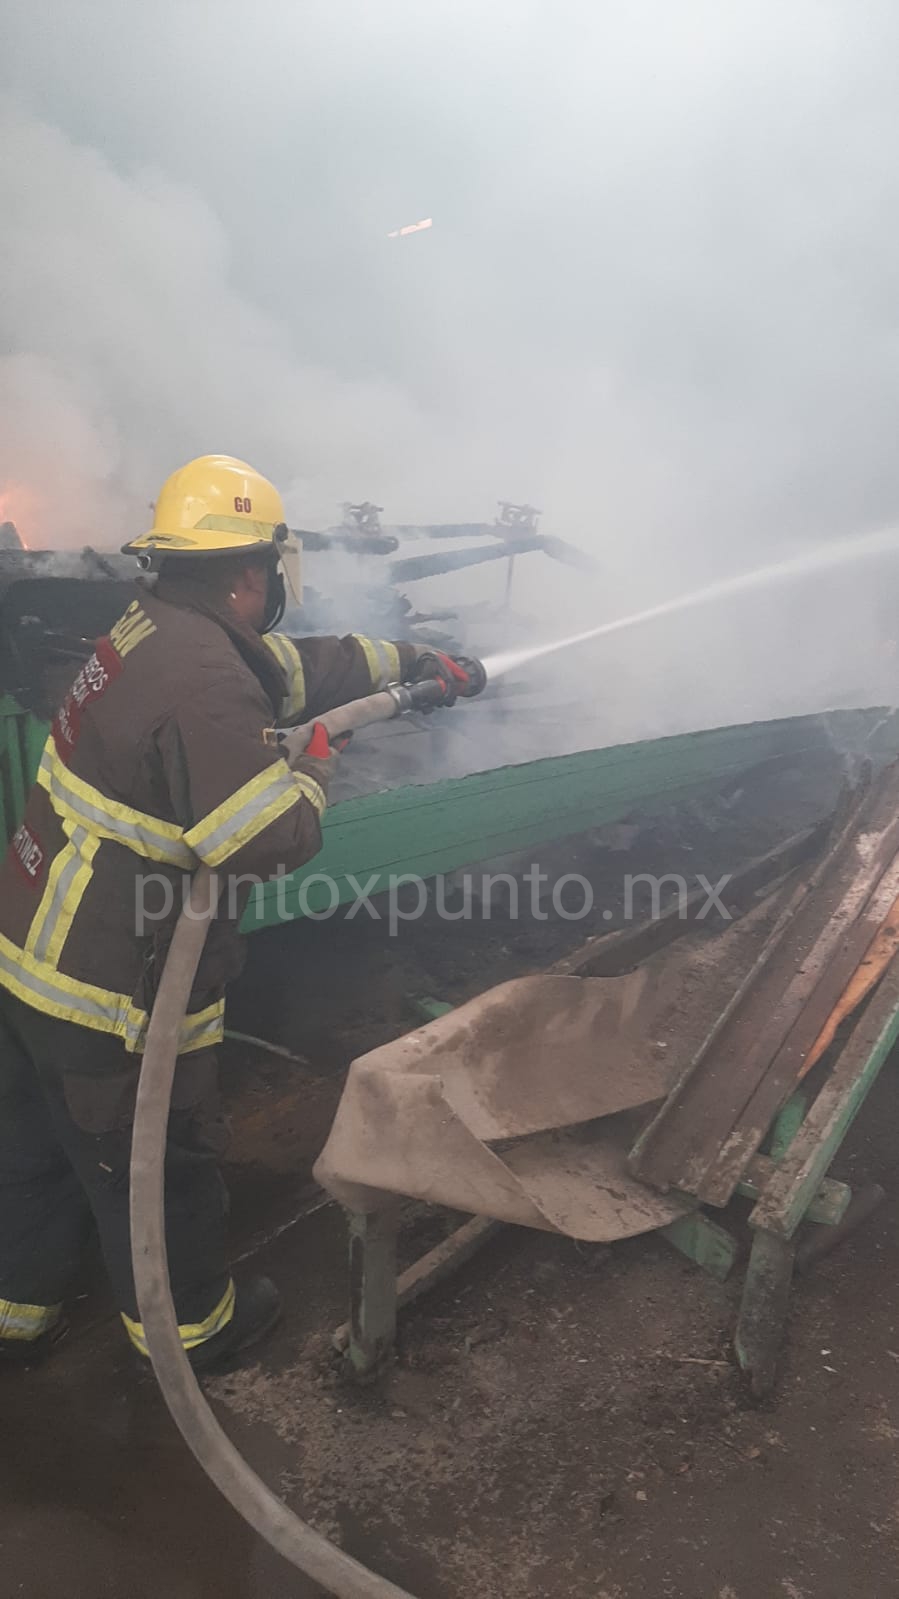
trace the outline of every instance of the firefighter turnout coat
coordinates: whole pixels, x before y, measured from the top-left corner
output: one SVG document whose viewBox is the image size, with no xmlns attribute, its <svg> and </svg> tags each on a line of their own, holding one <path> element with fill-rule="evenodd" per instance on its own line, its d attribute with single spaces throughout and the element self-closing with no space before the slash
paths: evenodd
<svg viewBox="0 0 899 1599">
<path fill-rule="evenodd" d="M 263 637 L 210 607 L 200 594 L 160 580 L 154 590 L 141 591 L 80 671 L 55 718 L 24 817 L 0 867 L 0 984 L 36 1010 L 121 1039 L 129 1052 L 141 1052 L 155 988 L 190 876 L 201 861 L 234 881 L 293 871 L 318 853 L 325 794 L 311 771 L 291 770 L 264 736 L 272 724 L 305 720 L 398 679 L 411 668 L 415 648 L 356 636 L 294 640 L 278 634 Z M 215 1044 L 222 1036 L 225 984 L 239 971 L 242 958 L 233 898 L 222 902 L 199 968 L 181 1043 L 182 1054 Z M 154 919 L 141 926 L 141 909 Z"/>
</svg>

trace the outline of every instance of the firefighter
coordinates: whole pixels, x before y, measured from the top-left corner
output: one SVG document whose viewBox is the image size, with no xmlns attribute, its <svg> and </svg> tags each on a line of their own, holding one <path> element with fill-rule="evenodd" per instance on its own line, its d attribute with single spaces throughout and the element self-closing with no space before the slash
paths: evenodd
<svg viewBox="0 0 899 1599">
<path fill-rule="evenodd" d="M 269 631 L 283 612 L 284 511 L 278 492 L 249 466 L 230 457 L 207 455 L 170 476 L 156 503 L 153 529 L 125 546 L 156 579 L 139 585 L 132 603 L 79 672 L 52 725 L 25 815 L 0 868 L 0 1360 L 28 1362 L 46 1354 L 64 1330 L 63 1303 L 89 1231 L 96 1225 L 112 1287 L 131 1343 L 146 1355 L 131 1273 L 128 1201 L 130 1138 L 140 1058 L 157 981 L 192 869 L 201 861 L 235 882 L 296 869 L 316 854 L 335 756 L 320 724 L 305 751 L 288 762 L 264 735 L 272 725 L 313 719 L 328 709 L 415 674 L 420 647 L 359 637 L 294 639 Z M 172 1288 L 182 1341 L 197 1370 L 231 1360 L 271 1328 L 281 1308 L 277 1289 L 265 1276 L 233 1280 L 227 1261 L 215 1047 L 223 1035 L 224 988 L 242 966 L 234 895 L 228 895 L 210 932 L 184 1023 L 166 1151 L 166 1226 Z M 152 890 L 164 903 L 147 926 L 140 915 Z"/>
</svg>

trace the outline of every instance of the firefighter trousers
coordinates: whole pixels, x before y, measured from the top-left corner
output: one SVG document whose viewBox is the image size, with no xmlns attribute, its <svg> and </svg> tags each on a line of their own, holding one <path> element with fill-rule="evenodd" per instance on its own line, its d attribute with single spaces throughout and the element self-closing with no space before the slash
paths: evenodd
<svg viewBox="0 0 899 1599">
<path fill-rule="evenodd" d="M 0 1338 L 34 1339 L 54 1326 L 78 1268 L 89 1233 L 96 1227 L 113 1292 L 132 1342 L 145 1353 L 134 1290 L 129 1233 L 129 1174 L 131 1131 L 139 1063 L 118 1039 L 42 1014 L 0 990 Z M 233 1314 L 234 1293 L 226 1258 L 226 1194 L 216 1159 L 225 1143 L 218 1105 L 214 1051 L 207 1050 L 179 1061 L 166 1149 L 166 1236 L 173 1295 L 183 1342 L 189 1348 L 222 1330 Z"/>
</svg>

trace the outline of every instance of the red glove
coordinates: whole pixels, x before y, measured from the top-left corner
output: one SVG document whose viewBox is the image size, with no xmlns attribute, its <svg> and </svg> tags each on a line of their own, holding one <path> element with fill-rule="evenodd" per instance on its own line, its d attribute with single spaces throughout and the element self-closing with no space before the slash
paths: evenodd
<svg viewBox="0 0 899 1599">
<path fill-rule="evenodd" d="M 330 745 L 327 731 L 323 723 L 317 721 L 313 727 L 312 735 L 305 748 L 305 755 L 318 759 L 329 759 L 334 752 Z"/>
<path fill-rule="evenodd" d="M 293 730 L 294 736 L 289 731 L 282 737 L 281 748 L 291 770 L 305 773 L 315 779 L 327 794 L 328 786 L 336 767 L 339 750 L 330 744 L 326 728 L 321 722 L 313 724 L 311 736 L 306 744 L 300 742 L 306 731 L 305 727 Z"/>
<path fill-rule="evenodd" d="M 444 685 L 444 704 L 452 705 L 459 694 L 464 694 L 471 684 L 471 680 L 466 670 L 453 658 L 441 651 L 429 648 L 421 653 L 416 662 L 415 681 L 438 678 Z"/>
</svg>

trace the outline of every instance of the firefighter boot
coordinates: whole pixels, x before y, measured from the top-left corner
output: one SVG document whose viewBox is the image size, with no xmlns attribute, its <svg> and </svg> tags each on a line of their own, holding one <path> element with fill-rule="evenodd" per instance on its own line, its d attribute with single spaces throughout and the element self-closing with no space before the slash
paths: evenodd
<svg viewBox="0 0 899 1599">
<path fill-rule="evenodd" d="M 33 1338 L 22 1338 L 0 1337 L 0 1367 L 11 1366 L 22 1368 L 42 1363 L 66 1336 L 69 1330 L 69 1323 L 61 1316 L 54 1324 Z"/>
<path fill-rule="evenodd" d="M 243 1352 L 263 1339 L 275 1326 L 282 1314 L 282 1302 L 280 1294 L 274 1283 L 265 1275 L 245 1279 L 237 1283 L 234 1313 L 229 1322 L 222 1330 L 189 1351 L 190 1364 L 196 1372 L 205 1372 L 217 1369 L 231 1369 L 241 1364 L 240 1357 Z"/>
</svg>

